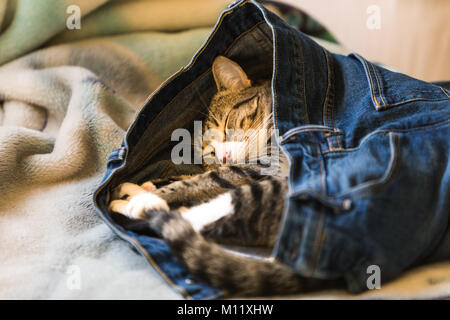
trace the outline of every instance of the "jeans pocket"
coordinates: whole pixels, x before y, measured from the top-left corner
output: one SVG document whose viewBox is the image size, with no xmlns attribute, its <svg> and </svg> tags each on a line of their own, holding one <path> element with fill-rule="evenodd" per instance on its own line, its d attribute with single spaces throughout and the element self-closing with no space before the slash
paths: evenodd
<svg viewBox="0 0 450 320">
<path fill-rule="evenodd" d="M 450 100 L 450 91 L 442 87 L 435 84 L 426 82 L 410 77 L 406 75 L 388 70 L 366 60 L 357 54 L 353 53 L 349 55 L 361 63 L 366 75 L 370 89 L 371 99 L 377 111 L 381 111 L 415 101 L 433 101 Z"/>
<path fill-rule="evenodd" d="M 393 180 L 398 169 L 399 165 L 400 136 L 392 132 L 381 131 L 383 132 L 375 132 L 362 139 L 360 145 L 355 148 L 341 150 L 327 153 L 324 157 L 327 175 L 326 176 L 327 195 L 331 199 L 338 199 L 355 198 L 376 193 L 387 187 Z"/>
</svg>

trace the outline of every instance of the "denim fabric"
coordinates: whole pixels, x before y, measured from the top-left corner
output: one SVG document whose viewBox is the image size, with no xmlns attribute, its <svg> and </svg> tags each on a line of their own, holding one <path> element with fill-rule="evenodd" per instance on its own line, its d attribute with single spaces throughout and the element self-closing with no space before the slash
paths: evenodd
<svg viewBox="0 0 450 320">
<path fill-rule="evenodd" d="M 225 55 L 238 62 L 252 78 L 272 77 L 274 126 L 279 130 L 276 140 L 290 161 L 289 191 L 278 240 L 273 252 L 275 259 L 291 266 L 303 275 L 320 278 L 344 277 L 351 292 L 366 290 L 367 266 L 374 265 L 380 266 L 382 282 L 392 279 L 415 265 L 450 258 L 449 214 L 450 210 L 450 91 L 437 84 L 427 83 L 380 67 L 355 54 L 344 56 L 329 53 L 305 35 L 289 26 L 274 14 L 252 1 L 239 1 L 223 12 L 210 36 L 188 65 L 170 78 L 149 98 L 128 130 L 121 147 L 111 154 L 104 180 L 93 197 L 100 215 L 111 228 L 136 248 L 170 284 L 187 298 L 205 299 L 220 297 L 221 291 L 188 274 L 164 242 L 146 235 L 139 235 L 125 230 L 127 219 L 108 214 L 105 205 L 108 201 L 111 188 L 124 180 L 138 183 L 148 179 L 180 174 L 203 172 L 201 166 L 193 164 L 173 165 L 170 160 L 171 149 L 178 142 L 170 141 L 173 129 L 185 128 L 192 132 L 196 131 L 193 121 L 202 119 L 209 100 L 216 93 L 210 66 L 217 55 Z"/>
</svg>

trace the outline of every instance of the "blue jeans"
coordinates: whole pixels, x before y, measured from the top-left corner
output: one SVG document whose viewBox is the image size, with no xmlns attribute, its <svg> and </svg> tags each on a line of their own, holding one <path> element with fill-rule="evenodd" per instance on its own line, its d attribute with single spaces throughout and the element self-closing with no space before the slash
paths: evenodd
<svg viewBox="0 0 450 320">
<path fill-rule="evenodd" d="M 171 253 L 167 245 L 156 238 L 127 231 L 125 218 L 110 215 L 106 210 L 110 189 L 123 181 L 141 182 L 152 178 L 202 172 L 201 166 L 193 164 L 173 165 L 170 160 L 171 150 L 176 142 L 170 140 L 173 129 L 184 128 L 194 132 L 193 121 L 202 119 L 206 102 L 215 94 L 215 87 L 210 67 L 216 55 L 225 55 L 238 62 L 252 77 L 272 77 L 274 126 L 279 132 L 275 139 L 290 162 L 289 190 L 278 240 L 273 252 L 278 261 L 289 265 L 302 275 L 320 278 L 344 277 L 351 293 L 367 289 L 368 267 L 374 264 L 380 268 L 382 283 L 391 280 L 412 266 L 450 258 L 449 214 L 450 210 L 450 92 L 441 85 L 424 82 L 380 67 L 355 54 L 344 56 L 330 53 L 303 34 L 284 23 L 281 19 L 252 1 L 239 1 L 223 13 L 210 36 L 188 65 L 170 78 L 149 98 L 128 130 L 121 147 L 111 154 L 104 180 L 93 197 L 101 217 L 121 237 L 135 247 L 172 286 L 186 297 L 201 299 L 220 297 L 221 291 L 190 275 Z"/>
</svg>

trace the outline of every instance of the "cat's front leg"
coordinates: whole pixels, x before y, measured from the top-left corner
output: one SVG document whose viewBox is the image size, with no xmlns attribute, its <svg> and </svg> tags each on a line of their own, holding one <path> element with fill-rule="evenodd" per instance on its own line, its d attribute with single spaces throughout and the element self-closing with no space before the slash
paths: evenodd
<svg viewBox="0 0 450 320">
<path fill-rule="evenodd" d="M 260 168 L 250 165 L 245 166 L 222 166 L 204 173 L 182 179 L 171 183 L 155 190 L 154 193 L 167 201 L 171 209 L 179 212 L 183 212 L 190 208 L 207 202 L 230 190 L 234 189 L 241 185 L 252 181 L 256 181 L 265 177 L 259 172 Z"/>
<path fill-rule="evenodd" d="M 282 214 L 284 209 L 285 196 L 287 191 L 287 179 L 283 177 L 277 177 L 267 176 L 264 180 L 256 181 L 242 185 L 215 199 L 206 204 L 193 208 L 189 211 L 183 213 L 183 217 L 191 222 L 196 230 L 200 232 L 204 237 L 215 242 L 228 245 L 240 245 L 273 247 L 277 237 Z M 200 219 L 189 213 L 194 213 L 197 211 L 204 212 L 203 216 L 207 216 L 207 212 L 215 212 L 217 219 L 206 219 L 206 223 L 199 224 L 197 228 L 192 222 L 193 218 Z M 197 210 L 204 207 L 210 210 Z"/>
<path fill-rule="evenodd" d="M 164 210 L 168 211 L 169 207 L 166 201 L 149 191 L 152 191 L 156 189 L 151 182 L 147 182 L 140 186 L 132 183 L 127 182 L 118 186 L 112 193 L 112 200 L 108 207 L 108 211 L 119 213 L 133 219 L 143 219 L 147 218 L 146 211 L 149 210 Z"/>
</svg>

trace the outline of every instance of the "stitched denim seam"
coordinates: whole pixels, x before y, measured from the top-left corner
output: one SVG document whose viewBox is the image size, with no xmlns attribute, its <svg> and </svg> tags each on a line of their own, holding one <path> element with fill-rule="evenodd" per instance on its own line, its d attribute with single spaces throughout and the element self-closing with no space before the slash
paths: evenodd
<svg viewBox="0 0 450 320">
<path fill-rule="evenodd" d="M 331 122 L 332 129 L 336 130 L 334 115 L 335 111 L 334 112 L 335 106 L 335 91 L 334 80 L 335 82 L 334 73 L 334 67 L 332 57 L 329 52 L 324 49 L 323 50 L 327 63 L 327 77 L 328 81 L 326 93 L 326 98 L 324 102 L 323 113 L 323 120 L 325 126 L 329 126 L 329 122 Z M 330 136 L 327 140 L 330 149 L 336 149 L 334 148 L 340 149 L 341 147 L 338 136 Z M 334 141 L 336 141 L 336 145 L 335 147 Z"/>
<path fill-rule="evenodd" d="M 333 129 L 335 129 L 336 131 L 335 116 L 334 118 L 336 105 L 335 104 L 336 101 L 335 96 L 335 76 L 333 58 L 330 54 L 330 67 L 331 75 L 330 73 L 331 79 L 331 83 L 332 85 L 330 94 L 331 96 L 331 118 Z M 342 148 L 340 141 L 340 137 L 336 136 L 333 136 L 336 141 L 338 149 Z M 331 137 L 332 140 L 334 138 L 332 137 Z M 328 50 L 327 53 L 329 55 Z"/>
<path fill-rule="evenodd" d="M 360 184 L 351 188 L 347 191 L 339 194 L 338 195 L 328 196 L 327 197 L 334 200 L 352 196 L 352 200 L 353 199 L 359 198 L 367 194 L 368 192 L 376 190 L 376 192 L 380 192 L 389 186 L 393 182 L 399 167 L 400 150 L 400 136 L 390 133 L 389 143 L 391 151 L 390 156 L 391 158 L 388 165 L 383 174 L 380 178 L 367 181 Z"/>
<path fill-rule="evenodd" d="M 372 98 L 378 111 L 382 111 L 390 108 L 391 107 L 397 106 L 411 102 L 416 101 L 441 101 L 446 100 L 450 97 L 441 86 L 441 89 L 448 98 L 441 97 L 443 98 L 429 98 L 419 97 L 393 103 L 387 103 L 387 101 L 383 94 L 383 89 L 381 81 L 381 77 L 378 72 L 375 68 L 374 64 L 369 62 L 365 58 L 360 57 L 365 65 L 366 72 L 369 77 L 370 85 L 372 94 Z M 378 83 L 376 85 L 374 81 L 373 75 Z M 378 95 L 382 103 L 377 100 Z M 434 91 L 426 91 L 430 93 L 434 93 Z"/>
<path fill-rule="evenodd" d="M 448 90 L 445 89 L 441 87 L 440 89 L 443 91 L 446 96 L 450 99 L 450 94 L 449 96 Z"/>
<path fill-rule="evenodd" d="M 322 108 L 322 117 L 323 125 L 328 128 L 328 106 L 330 95 L 331 85 L 330 72 L 330 65 L 329 58 L 325 50 L 324 49 L 322 50 L 325 56 L 327 67 L 327 84 L 326 95 Z"/>
<path fill-rule="evenodd" d="M 387 104 L 385 100 L 384 98 L 383 100 L 383 90 L 382 83 L 379 79 L 377 70 L 376 70 L 374 65 L 371 62 L 370 65 L 372 67 L 373 71 L 374 74 L 377 82 L 379 94 L 379 96 L 384 106 L 388 105 Z M 381 76 L 380 77 L 381 79 Z"/>
<path fill-rule="evenodd" d="M 166 177 L 168 172 L 173 165 L 173 162 L 170 161 L 166 168 L 164 170 L 159 177 L 160 178 L 164 178 Z"/>
<path fill-rule="evenodd" d="M 412 98 L 408 100 L 401 101 L 383 106 L 384 107 L 377 108 L 378 111 L 382 111 L 387 110 L 393 107 L 395 107 L 412 102 L 417 101 L 433 101 L 431 102 L 445 101 L 449 99 L 450 97 L 432 98 L 416 97 L 418 98 Z"/>
<path fill-rule="evenodd" d="M 395 162 L 392 167 L 392 171 L 389 172 L 389 176 L 384 179 L 379 183 L 375 183 L 371 185 L 367 185 L 365 188 L 360 191 L 356 191 L 355 193 L 352 193 L 352 198 L 357 199 L 367 195 L 368 192 L 374 193 L 378 193 L 386 189 L 394 182 L 400 171 L 400 162 L 401 154 L 398 152 L 400 147 L 400 137 L 397 135 L 393 135 L 394 150 L 397 150 L 395 157 Z"/>
<path fill-rule="evenodd" d="M 311 141 L 319 141 L 311 134 L 314 132 L 331 132 L 338 135 L 342 135 L 343 134 L 339 131 L 326 130 L 323 128 L 308 128 L 296 127 L 298 128 L 293 128 L 287 131 L 282 137 L 281 145 L 289 144 L 290 142 L 289 141 L 296 138 L 296 134 L 297 135 L 301 133 L 308 133 Z"/>
<path fill-rule="evenodd" d="M 273 38 L 274 53 L 273 56 L 273 67 L 272 92 L 273 114 L 274 129 L 278 128 L 277 122 L 278 116 L 277 109 L 278 107 L 277 94 L 275 90 L 273 90 L 273 84 L 275 84 L 278 78 L 278 69 L 277 67 L 279 63 L 277 52 L 275 49 L 277 42 L 277 34 L 276 29 L 273 28 L 269 22 L 269 24 L 271 27 Z M 284 230 L 284 229 L 289 217 L 288 210 L 288 205 L 284 205 L 283 214 L 281 220 L 280 226 L 280 230 Z M 279 232 L 272 252 L 272 256 L 278 251 L 282 243 L 282 232 Z M 290 165 L 294 162 L 290 153 L 282 144 L 282 140 L 283 139 L 279 138 L 280 142 L 280 148 L 287 158 Z M 292 193 L 293 185 L 292 187 L 293 175 L 293 170 L 289 170 L 288 181 L 288 194 Z M 279 258 L 275 256 L 275 261 L 283 263 Z M 287 204 L 287 196 L 285 202 Z"/>
<path fill-rule="evenodd" d="M 304 64 L 303 53 L 303 49 L 301 43 L 298 38 L 299 37 L 294 37 L 297 47 L 299 51 L 299 55 L 301 70 L 300 86 L 302 97 L 302 104 L 303 116 L 305 124 L 309 124 L 310 123 L 309 116 L 309 112 L 306 100 L 306 92 L 305 73 Z"/>
<path fill-rule="evenodd" d="M 330 153 L 341 153 L 354 152 L 359 150 L 363 143 L 368 139 L 374 135 L 380 134 L 397 133 L 405 133 L 419 131 L 432 129 L 436 128 L 450 124 L 450 119 L 446 119 L 446 120 L 438 122 L 433 124 L 405 129 L 385 129 L 372 131 L 372 132 L 361 139 L 357 147 L 337 150 L 333 150 L 327 149 L 322 151 L 322 154 L 326 154 L 331 157 Z"/>
<path fill-rule="evenodd" d="M 308 269 L 306 272 L 307 275 L 310 276 L 315 272 L 317 267 L 320 255 L 321 255 L 323 243 L 323 238 L 324 210 L 322 206 L 322 209 L 318 212 L 319 216 L 316 222 L 316 226 L 314 235 L 314 239 L 312 245 L 312 251 L 313 251 L 308 263 Z M 317 157 L 319 164 L 320 171 L 321 177 L 320 182 L 321 180 L 321 194 L 326 195 L 327 192 L 326 187 L 326 180 L 325 175 L 326 177 L 325 169 L 323 166 L 323 162 L 321 157 L 320 146 L 316 144 Z"/>
<path fill-rule="evenodd" d="M 323 246 L 326 236 L 326 230 L 324 227 L 324 218 L 325 214 L 322 208 L 321 217 L 321 224 L 318 247 L 316 250 L 316 253 L 313 262 L 312 269 L 312 273 L 316 272 L 319 265 L 320 258 L 322 254 L 323 250 Z"/>
<path fill-rule="evenodd" d="M 311 249 L 312 251 L 311 256 L 308 260 L 308 267 L 306 272 L 306 276 L 312 276 L 316 270 L 318 261 L 321 254 L 322 248 L 322 240 L 321 242 L 323 232 L 324 214 L 324 207 L 322 207 L 320 211 L 318 211 L 319 216 L 316 222 L 314 237 L 314 239 L 311 245 Z"/>
<path fill-rule="evenodd" d="M 269 60 L 271 59 L 271 55 L 270 52 L 261 44 L 266 40 L 259 39 L 252 33 L 248 34 L 253 38 L 255 42 L 258 46 L 265 54 Z M 258 31 L 261 32 L 259 29 L 259 28 L 254 29 Z M 262 34 L 261 38 L 265 38 L 264 34 L 263 36 Z"/>
<path fill-rule="evenodd" d="M 183 71 L 187 71 L 191 69 L 201 54 L 208 46 L 211 41 L 214 37 L 226 16 L 232 13 L 233 13 L 235 8 L 232 9 L 224 14 L 223 15 L 220 20 L 217 24 L 217 28 L 214 31 L 209 37 L 205 44 L 203 46 L 201 50 L 197 52 L 195 56 L 192 60 L 192 62 L 190 66 L 186 69 Z"/>
<path fill-rule="evenodd" d="M 248 29 L 237 36 L 233 41 L 227 48 L 225 51 L 225 54 L 227 54 L 238 40 L 240 40 L 242 37 L 251 32 L 255 29 L 261 24 L 265 23 L 266 22 L 264 19 L 257 22 L 257 23 Z"/>
<path fill-rule="evenodd" d="M 322 160 L 320 156 L 321 154 L 319 145 L 316 145 L 317 157 L 317 158 L 319 165 L 321 177 L 320 182 L 321 180 L 321 193 L 325 195 L 326 193 L 327 195 L 326 185 L 326 181 L 325 176 L 324 169 L 322 165 Z"/>
<path fill-rule="evenodd" d="M 380 105 L 376 98 L 375 86 L 373 81 L 370 69 L 368 66 L 367 62 L 364 58 L 363 61 L 365 65 L 365 71 L 367 74 L 368 75 L 370 84 L 369 84 L 372 95 L 372 98 L 376 106 L 376 108 L 377 110 Z"/>
</svg>

